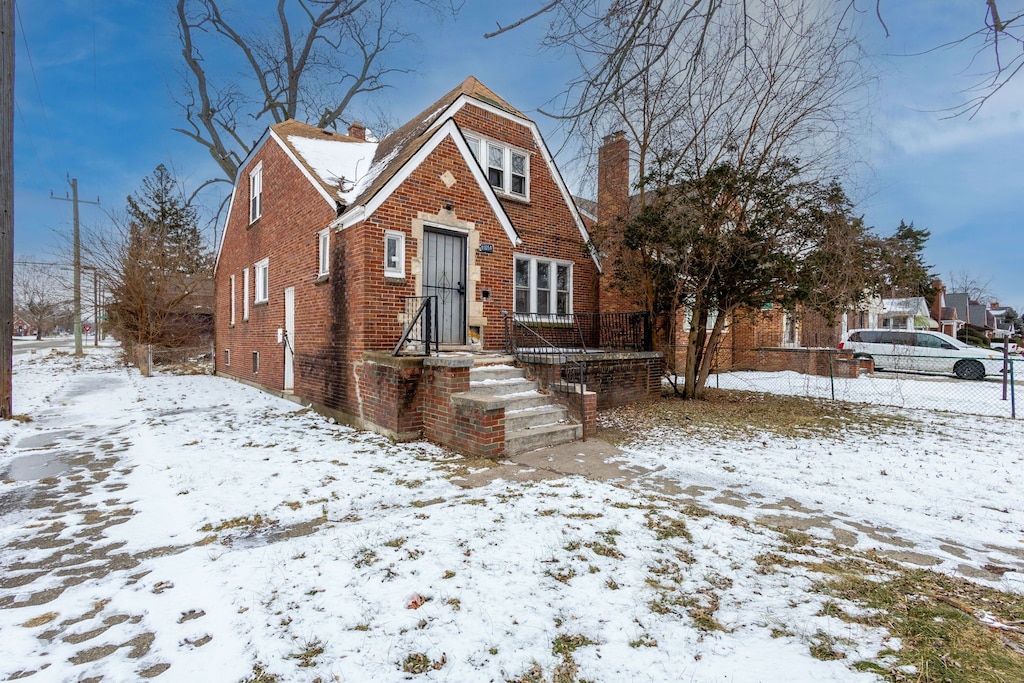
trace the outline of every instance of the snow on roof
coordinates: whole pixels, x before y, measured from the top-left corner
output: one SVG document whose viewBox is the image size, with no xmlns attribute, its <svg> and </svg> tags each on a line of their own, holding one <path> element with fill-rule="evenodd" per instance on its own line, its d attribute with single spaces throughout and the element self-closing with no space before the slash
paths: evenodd
<svg viewBox="0 0 1024 683">
<path fill-rule="evenodd" d="M 922 297 L 909 297 L 905 298 L 890 298 L 882 300 L 883 314 L 888 315 L 908 315 L 927 314 L 928 310 L 926 300 Z"/>
<path fill-rule="evenodd" d="M 371 172 L 372 161 L 377 148 L 377 142 L 353 142 L 341 140 L 323 140 L 293 135 L 289 135 L 286 140 L 326 185 L 334 187 L 339 198 L 348 203 L 355 196 L 354 191 L 360 187 L 365 187 L 365 178 Z"/>
</svg>

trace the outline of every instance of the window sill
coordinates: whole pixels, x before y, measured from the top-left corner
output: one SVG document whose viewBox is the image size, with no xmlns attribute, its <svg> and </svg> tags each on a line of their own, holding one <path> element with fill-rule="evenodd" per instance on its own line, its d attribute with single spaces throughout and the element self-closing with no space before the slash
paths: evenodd
<svg viewBox="0 0 1024 683">
<path fill-rule="evenodd" d="M 250 222 L 247 227 L 247 229 L 255 226 L 260 222 L 261 218 L 262 217 L 258 217 L 256 218 L 250 221 Z"/>
<path fill-rule="evenodd" d="M 492 188 L 499 199 L 506 200 L 527 206 L 531 206 L 531 202 L 528 196 L 517 195 L 508 193 L 498 188 L 492 187 Z"/>
<path fill-rule="evenodd" d="M 253 306 L 254 308 L 263 306 L 267 306 L 269 302 L 269 299 L 266 299 L 258 301 L 254 301 Z"/>
<path fill-rule="evenodd" d="M 325 283 L 329 281 L 329 273 L 324 273 L 318 275 L 313 282 L 314 285 L 319 285 Z"/>
<path fill-rule="evenodd" d="M 391 285 L 406 285 L 406 279 L 404 275 L 385 274 L 385 283 Z"/>
</svg>

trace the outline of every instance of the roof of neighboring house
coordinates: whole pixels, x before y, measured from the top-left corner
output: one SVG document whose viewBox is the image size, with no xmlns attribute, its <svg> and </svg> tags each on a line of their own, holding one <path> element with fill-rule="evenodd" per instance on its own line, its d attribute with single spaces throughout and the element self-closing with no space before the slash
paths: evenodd
<svg viewBox="0 0 1024 683">
<path fill-rule="evenodd" d="M 903 298 L 894 298 L 882 299 L 882 310 L 881 315 L 885 317 L 908 316 L 928 316 L 928 308 L 924 297 L 907 297 Z"/>
<path fill-rule="evenodd" d="M 952 321 L 961 322 L 958 316 L 958 313 L 956 308 L 952 306 L 943 306 L 940 313 L 942 321 Z"/>
</svg>

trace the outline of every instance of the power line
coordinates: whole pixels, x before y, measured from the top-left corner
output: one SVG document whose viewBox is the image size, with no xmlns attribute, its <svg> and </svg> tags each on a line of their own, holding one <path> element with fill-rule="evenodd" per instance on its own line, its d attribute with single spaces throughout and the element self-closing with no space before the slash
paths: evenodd
<svg viewBox="0 0 1024 683">
<path fill-rule="evenodd" d="M 46 106 L 43 100 L 40 87 L 37 79 L 25 29 L 23 23 L 18 5 L 15 1 L 15 8 L 23 42 L 29 64 L 30 70 L 37 93 L 44 122 L 47 132 L 48 139 L 52 139 L 52 134 L 49 127 L 48 118 L 46 112 Z"/>
</svg>

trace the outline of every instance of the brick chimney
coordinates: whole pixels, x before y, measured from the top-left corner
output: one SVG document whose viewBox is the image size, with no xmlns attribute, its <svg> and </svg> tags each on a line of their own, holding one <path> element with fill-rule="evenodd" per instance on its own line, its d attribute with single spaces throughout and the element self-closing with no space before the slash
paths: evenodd
<svg viewBox="0 0 1024 683">
<path fill-rule="evenodd" d="M 348 134 L 351 137 L 366 141 L 366 128 L 360 121 L 354 121 L 349 125 Z"/>
<path fill-rule="evenodd" d="M 627 216 L 629 207 L 629 144 L 624 131 L 617 131 L 605 137 L 598 153 L 597 219 L 599 223 L 607 225 Z"/>
</svg>

